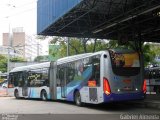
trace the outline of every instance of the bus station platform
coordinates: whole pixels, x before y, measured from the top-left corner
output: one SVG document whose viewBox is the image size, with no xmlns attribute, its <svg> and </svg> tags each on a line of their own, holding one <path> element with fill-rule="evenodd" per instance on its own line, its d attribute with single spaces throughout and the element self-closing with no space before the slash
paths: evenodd
<svg viewBox="0 0 160 120">
<path fill-rule="evenodd" d="M 156 109 L 160 109 L 160 95 L 152 94 L 147 94 L 145 99 L 144 100 L 140 100 L 127 102 L 127 104 L 129 104 L 130 106 L 130 104 L 136 107 L 151 108 Z M 11 96 L 8 96 L 7 91 L 7 89 L 5 88 L 0 88 L 0 97 L 9 97 Z"/>
<path fill-rule="evenodd" d="M 145 99 L 143 100 L 141 100 L 129 102 L 129 104 L 131 104 L 135 106 L 140 107 L 149 108 L 160 109 L 160 95 L 151 94 L 147 94 Z"/>
</svg>

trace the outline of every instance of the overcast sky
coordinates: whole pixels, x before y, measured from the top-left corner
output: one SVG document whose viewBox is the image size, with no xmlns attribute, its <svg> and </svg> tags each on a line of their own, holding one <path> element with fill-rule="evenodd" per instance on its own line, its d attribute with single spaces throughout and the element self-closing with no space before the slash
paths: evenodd
<svg viewBox="0 0 160 120">
<path fill-rule="evenodd" d="M 37 0 L 1 0 L 0 3 L 0 45 L 2 45 L 2 33 L 9 32 L 9 25 L 10 27 L 10 32 L 12 28 L 21 27 L 23 27 L 26 34 L 31 36 L 32 35 L 36 35 L 37 33 Z M 47 51 L 48 47 L 47 46 L 47 41 L 45 41 L 44 40 L 43 45 L 45 45 L 43 52 Z"/>
<path fill-rule="evenodd" d="M 8 32 L 9 30 L 9 26 L 10 24 L 10 28 L 21 27 L 23 27 L 26 33 L 31 35 L 36 34 L 37 22 L 37 7 L 36 9 L 37 4 L 37 0 L 1 0 L 0 3 L 0 34 L 2 34 L 4 32 Z M 2 40 L 2 37 L 1 38 Z"/>
</svg>

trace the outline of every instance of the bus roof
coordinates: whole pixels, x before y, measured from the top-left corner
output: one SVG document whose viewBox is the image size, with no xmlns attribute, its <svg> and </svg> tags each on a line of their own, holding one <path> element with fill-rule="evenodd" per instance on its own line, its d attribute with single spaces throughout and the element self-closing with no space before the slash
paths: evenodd
<svg viewBox="0 0 160 120">
<path fill-rule="evenodd" d="M 91 53 L 87 53 L 76 55 L 71 56 L 62 58 L 57 60 L 57 65 L 67 62 L 71 62 L 74 61 L 85 58 L 97 55 L 101 55 L 101 54 L 106 52 L 104 51 L 98 51 L 100 52 Z"/>
<path fill-rule="evenodd" d="M 70 62 L 74 61 L 88 57 L 94 56 L 97 55 L 101 55 L 101 54 L 106 52 L 108 50 L 104 51 L 101 51 L 93 53 L 87 53 L 76 55 L 71 56 L 58 59 L 56 62 L 57 62 L 57 65 L 62 64 L 66 62 Z M 28 71 L 34 69 L 46 68 L 50 66 L 50 62 L 44 62 L 46 63 L 42 63 L 31 65 L 25 66 L 17 67 L 10 71 L 11 72 L 26 71 Z"/>
<path fill-rule="evenodd" d="M 67 62 L 71 62 L 76 60 L 88 57 L 100 54 L 101 54 L 105 51 L 101 51 L 99 52 L 91 53 L 87 53 L 76 55 L 71 56 L 58 59 L 56 62 L 57 62 L 57 65 Z M 27 71 L 34 69 L 46 68 L 50 66 L 50 62 L 44 62 L 46 63 L 42 63 L 31 65 L 25 66 L 17 67 L 10 71 L 11 72 Z"/>
<path fill-rule="evenodd" d="M 11 72 L 15 72 L 24 71 L 28 71 L 32 69 L 36 69 L 40 68 L 38 69 L 42 68 L 46 68 L 50 66 L 50 62 L 43 62 L 45 63 L 41 63 L 32 65 L 25 66 L 17 67 L 10 71 Z"/>
</svg>

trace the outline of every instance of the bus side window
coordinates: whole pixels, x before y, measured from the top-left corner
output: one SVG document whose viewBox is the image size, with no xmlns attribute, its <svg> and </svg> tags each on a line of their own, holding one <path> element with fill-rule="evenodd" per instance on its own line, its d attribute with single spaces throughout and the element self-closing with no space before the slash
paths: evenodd
<svg viewBox="0 0 160 120">
<path fill-rule="evenodd" d="M 62 86 L 63 85 L 62 82 L 63 84 L 65 77 L 64 79 L 65 72 L 65 68 L 64 67 L 66 66 L 60 65 L 59 66 L 57 71 L 58 75 L 57 78 L 58 76 L 57 82 L 57 86 Z"/>
<path fill-rule="evenodd" d="M 21 87 L 24 85 L 23 73 L 21 72 L 17 74 L 18 76 L 17 81 L 18 79 L 18 86 Z"/>
<path fill-rule="evenodd" d="M 47 69 L 43 69 L 42 73 L 42 77 L 43 83 L 42 85 L 45 86 L 49 86 L 49 80 L 48 75 L 49 75 L 48 71 L 48 67 Z"/>
<path fill-rule="evenodd" d="M 57 68 L 57 72 L 56 77 L 57 81 L 58 82 L 56 83 L 58 88 L 60 85 L 60 72 L 59 74 L 60 69 L 58 65 Z"/>
<path fill-rule="evenodd" d="M 68 83 L 74 80 L 75 74 L 75 63 L 73 62 L 69 63 L 68 64 L 68 65 L 66 69 L 67 70 L 66 72 L 67 76 L 66 74 L 67 79 L 67 83 Z"/>
<path fill-rule="evenodd" d="M 14 79 L 13 83 L 14 81 L 14 86 L 17 87 L 18 85 L 18 73 L 14 73 L 13 76 L 13 81 Z"/>
<path fill-rule="evenodd" d="M 96 56 L 92 58 L 92 74 L 90 80 L 89 78 L 88 86 L 93 86 L 91 85 L 96 86 L 100 86 L 100 56 Z"/>
<path fill-rule="evenodd" d="M 9 77 L 8 87 L 11 88 L 15 87 L 14 86 L 14 78 L 13 74 L 10 74 Z"/>
</svg>

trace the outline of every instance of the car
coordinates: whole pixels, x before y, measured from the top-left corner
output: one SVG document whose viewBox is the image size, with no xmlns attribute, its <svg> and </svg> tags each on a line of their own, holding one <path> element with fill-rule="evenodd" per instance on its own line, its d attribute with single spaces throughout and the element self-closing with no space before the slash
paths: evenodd
<svg viewBox="0 0 160 120">
<path fill-rule="evenodd" d="M 7 88 L 8 86 L 8 80 L 7 79 L 5 80 L 4 81 L 0 83 L 0 86 L 3 88 Z"/>
<path fill-rule="evenodd" d="M 6 82 L 2 84 L 2 88 L 7 88 L 8 86 L 8 82 Z"/>
</svg>

